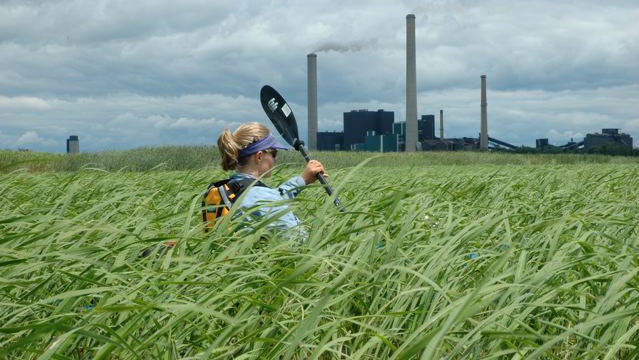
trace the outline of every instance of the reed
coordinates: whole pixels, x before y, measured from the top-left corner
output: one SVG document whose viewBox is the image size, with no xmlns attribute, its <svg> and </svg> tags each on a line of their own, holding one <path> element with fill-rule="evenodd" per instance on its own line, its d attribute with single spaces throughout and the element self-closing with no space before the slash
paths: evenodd
<svg viewBox="0 0 639 360">
<path fill-rule="evenodd" d="M 267 234 L 262 225 L 252 232 L 234 231 L 237 222 L 228 216 L 210 234 L 203 234 L 199 210 L 200 192 L 210 181 L 225 176 L 220 171 L 206 170 L 126 172 L 87 168 L 71 172 L 31 172 L 20 169 L 0 175 L 0 357 L 11 359 L 131 359 L 164 358 L 197 359 L 220 358 L 253 359 L 429 359 L 611 359 L 639 357 L 639 275 L 639 204 L 639 168 L 632 164 L 522 165 L 488 163 L 460 166 L 376 166 L 382 158 L 360 165 L 331 171 L 331 179 L 348 211 L 338 212 L 319 187 L 311 186 L 290 204 L 308 229 L 309 237 L 303 244 Z M 280 166 L 270 184 L 293 175 L 296 165 Z M 161 245 L 168 240 L 178 242 L 171 250 Z M 151 256 L 139 255 L 150 248 Z"/>
<path fill-rule="evenodd" d="M 216 147 L 210 146 L 165 146 L 161 147 L 149 147 L 118 151 L 107 151 L 94 153 L 64 154 L 6 151 L 0 150 L 0 173 L 5 173 L 22 168 L 32 172 L 47 171 L 76 171 L 87 168 L 94 168 L 109 171 L 117 171 L 136 172 L 154 170 L 172 171 L 187 170 L 207 170 L 212 171 L 219 167 L 220 157 Z M 413 167 L 418 168 L 436 166 L 471 166 L 480 164 L 493 165 L 542 165 L 611 164 L 639 164 L 639 157 L 632 157 L 586 154 L 515 154 L 502 152 L 486 153 L 469 151 L 451 152 L 386 153 L 354 152 L 329 152 L 313 151 L 312 157 L 320 160 L 330 169 L 338 168 L 342 169 L 356 166 L 364 161 L 372 159 L 367 166 L 391 168 L 400 167 Z M 295 151 L 280 152 L 279 162 L 296 167 L 302 166 L 304 159 Z"/>
</svg>

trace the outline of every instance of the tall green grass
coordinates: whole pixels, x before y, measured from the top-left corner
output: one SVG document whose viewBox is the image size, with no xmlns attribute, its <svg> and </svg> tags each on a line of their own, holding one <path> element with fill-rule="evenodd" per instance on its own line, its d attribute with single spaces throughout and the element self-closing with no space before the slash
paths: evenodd
<svg viewBox="0 0 639 360">
<path fill-rule="evenodd" d="M 162 147 L 151 147 L 120 151 L 109 151 L 93 153 L 82 153 L 73 155 L 30 152 L 0 151 L 0 172 L 8 172 L 22 168 L 31 171 L 76 171 L 87 168 L 93 168 L 111 171 L 122 171 L 131 172 L 155 170 L 163 170 L 168 171 L 202 169 L 213 170 L 219 166 L 220 158 L 217 148 L 212 146 L 166 146 Z M 367 166 L 396 167 L 412 166 L 417 168 L 440 165 L 470 165 L 483 164 L 506 165 L 545 165 L 578 164 L 639 164 L 639 157 L 629 157 L 587 154 L 525 154 L 465 152 L 376 153 L 364 152 L 314 152 L 311 157 L 321 160 L 328 168 L 342 168 L 353 167 L 370 158 L 374 158 Z M 278 154 L 280 162 L 299 167 L 304 161 L 297 151 L 283 151 Z"/>
<path fill-rule="evenodd" d="M 386 168 L 374 165 L 378 158 L 353 169 L 331 171 L 331 179 L 348 211 L 339 213 L 318 186 L 307 189 L 291 205 L 308 228 L 309 236 L 304 245 L 267 236 L 263 223 L 253 232 L 233 231 L 235 222 L 227 217 L 209 234 L 202 233 L 198 195 L 208 182 L 224 175 L 213 171 L 108 172 L 94 169 L 59 173 L 31 173 L 23 169 L 0 176 L 0 357 L 11 359 L 124 359 L 171 358 L 194 359 L 225 358 L 252 359 L 502 359 L 626 359 L 639 357 L 639 276 L 639 205 L 639 169 L 634 165 L 484 165 Z M 274 184 L 295 173 L 284 165 L 269 183 Z M 162 242 L 177 241 L 176 248 L 167 249 Z M 139 257 L 145 249 L 152 249 L 151 256 Z"/>
<path fill-rule="evenodd" d="M 186 170 L 211 166 L 211 159 L 219 159 L 219 155 L 214 147 L 202 146 L 164 146 L 162 147 L 150 147 L 119 151 L 108 151 L 92 153 L 64 154 L 24 152 L 0 151 L 0 172 L 12 171 L 18 168 L 23 168 L 33 171 L 75 171 L 86 168 L 96 168 L 111 171 L 125 171 L 129 172 L 146 171 L 154 169 L 167 170 Z"/>
</svg>

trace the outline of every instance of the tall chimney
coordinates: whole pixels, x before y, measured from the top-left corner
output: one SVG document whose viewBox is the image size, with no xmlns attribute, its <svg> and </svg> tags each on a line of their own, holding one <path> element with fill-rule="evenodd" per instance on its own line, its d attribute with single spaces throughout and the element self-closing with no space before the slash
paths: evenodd
<svg viewBox="0 0 639 360">
<path fill-rule="evenodd" d="M 318 121 L 317 98 L 317 65 L 316 67 L 317 58 L 316 54 L 312 53 L 307 55 L 307 67 L 308 105 L 308 141 L 307 148 L 310 150 L 317 150 L 317 131 Z"/>
<path fill-rule="evenodd" d="M 406 31 L 406 119 L 405 142 L 405 152 L 412 152 L 416 151 L 418 136 L 417 113 L 416 84 L 416 56 L 415 33 L 415 14 L 408 14 L 406 17 L 407 26 Z"/>
<path fill-rule="evenodd" d="M 440 109 L 440 141 L 444 141 L 444 126 L 443 113 L 443 109 Z"/>
<path fill-rule="evenodd" d="M 481 121 L 480 144 L 480 150 L 487 150 L 488 148 L 487 120 L 487 112 L 486 89 L 486 75 L 481 75 Z"/>
</svg>

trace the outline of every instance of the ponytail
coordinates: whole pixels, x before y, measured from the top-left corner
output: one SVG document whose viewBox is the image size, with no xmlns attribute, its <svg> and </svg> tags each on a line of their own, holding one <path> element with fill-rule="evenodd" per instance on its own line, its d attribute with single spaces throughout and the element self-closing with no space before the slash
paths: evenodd
<svg viewBox="0 0 639 360">
<path fill-rule="evenodd" d="M 237 166 L 245 163 L 246 158 L 239 159 L 239 151 L 251 143 L 266 137 L 270 132 L 266 126 L 260 123 L 252 122 L 240 126 L 236 131 L 232 133 L 228 130 L 223 131 L 218 138 L 217 143 L 221 158 L 221 166 L 224 171 L 233 170 L 237 169 Z"/>
<path fill-rule="evenodd" d="M 232 133 L 228 130 L 225 130 L 219 137 L 217 142 L 221 157 L 221 166 L 223 170 L 234 170 L 238 164 L 237 158 L 241 147 L 235 140 Z"/>
</svg>

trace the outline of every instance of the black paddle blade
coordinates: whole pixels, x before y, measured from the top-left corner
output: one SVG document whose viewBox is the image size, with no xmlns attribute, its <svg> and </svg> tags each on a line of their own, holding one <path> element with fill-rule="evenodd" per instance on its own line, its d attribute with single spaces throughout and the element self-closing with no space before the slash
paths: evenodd
<svg viewBox="0 0 639 360">
<path fill-rule="evenodd" d="M 284 140 L 294 147 L 297 140 L 299 139 L 298 134 L 298 129 L 295 117 L 290 107 L 279 93 L 269 85 L 262 86 L 260 93 L 260 98 L 263 109 Z"/>
</svg>

